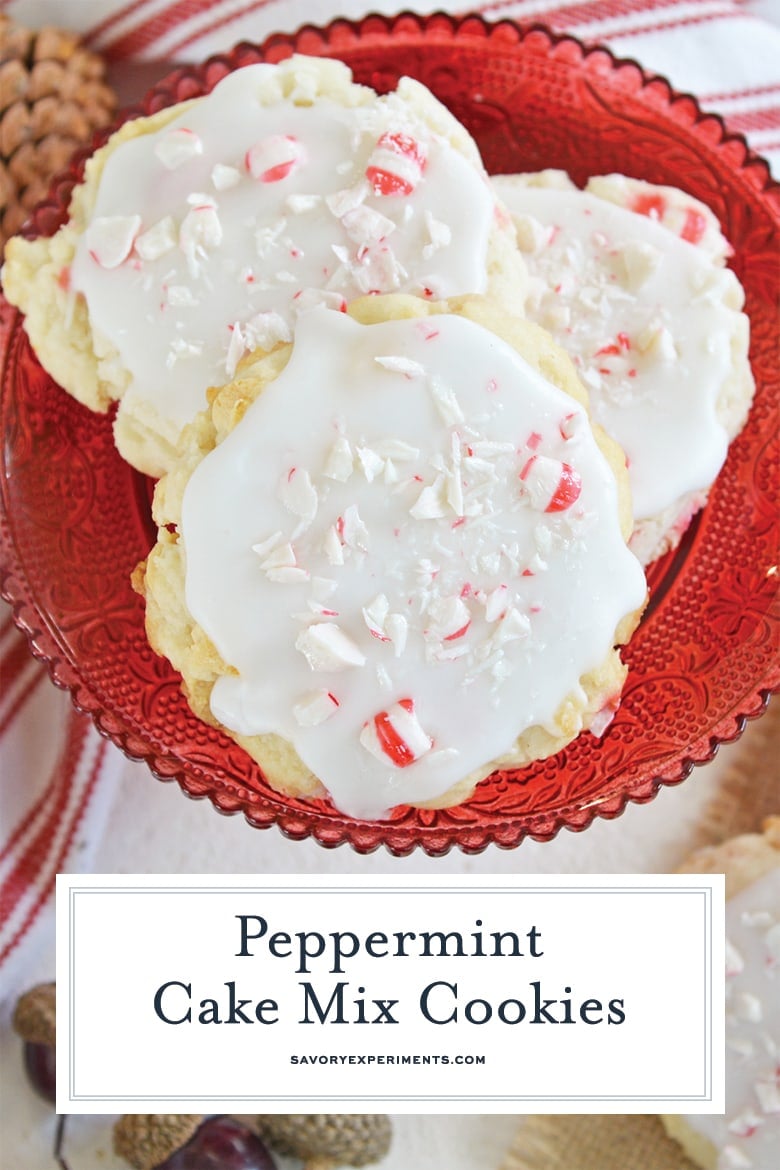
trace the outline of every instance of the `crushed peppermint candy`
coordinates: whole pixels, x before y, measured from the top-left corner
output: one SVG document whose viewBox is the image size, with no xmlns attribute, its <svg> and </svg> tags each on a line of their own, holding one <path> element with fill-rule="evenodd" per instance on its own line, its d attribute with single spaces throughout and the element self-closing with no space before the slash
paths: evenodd
<svg viewBox="0 0 780 1170">
<path fill-rule="evenodd" d="M 452 641 L 463 637 L 468 631 L 471 624 L 471 613 L 468 607 L 461 597 L 457 596 L 437 597 L 427 608 L 428 622 L 427 636 L 443 641 Z"/>
<path fill-rule="evenodd" d="M 389 610 L 389 603 L 387 597 L 383 594 L 378 594 L 362 611 L 363 617 L 370 634 L 382 641 L 390 641 L 389 637 L 385 631 L 385 623 Z"/>
<path fill-rule="evenodd" d="M 304 147 L 293 135 L 272 135 L 252 145 L 247 152 L 245 158 L 245 166 L 251 177 L 264 183 L 275 183 L 284 180 L 305 161 L 306 155 Z"/>
<path fill-rule="evenodd" d="M 432 749 L 433 742 L 423 728 L 416 714 L 413 699 L 403 698 L 386 711 L 379 712 L 372 721 L 365 724 L 360 734 L 360 743 L 374 756 L 384 762 L 388 761 L 398 768 L 404 768 L 415 762 Z"/>
<path fill-rule="evenodd" d="M 369 159 L 365 174 L 375 194 L 382 196 L 410 196 L 423 176 L 427 159 L 427 150 L 423 143 L 404 133 L 386 133 L 381 135 Z"/>
<path fill-rule="evenodd" d="M 284 584 L 302 583 L 308 581 L 310 574 L 306 569 L 298 564 L 296 553 L 291 543 L 283 543 L 271 549 L 261 564 L 269 581 Z M 255 552 L 258 546 L 254 546 Z"/>
<path fill-rule="evenodd" d="M 221 192 L 228 190 L 236 186 L 241 181 L 241 173 L 237 168 L 220 163 L 216 163 L 211 172 L 211 181 L 215 189 Z"/>
<path fill-rule="evenodd" d="M 341 222 L 348 237 L 356 243 L 367 245 L 374 242 L 382 241 L 394 231 L 396 227 L 395 222 L 377 210 L 362 203 L 348 210 L 341 216 Z"/>
<path fill-rule="evenodd" d="M 579 473 L 568 464 L 535 453 L 526 462 L 518 475 L 530 498 L 532 506 L 546 513 L 561 512 L 571 507 L 578 500 L 582 487 L 582 481 Z"/>
<path fill-rule="evenodd" d="M 738 295 L 733 276 L 704 242 L 714 230 L 686 194 L 633 189 L 633 181 L 614 176 L 594 178 L 583 192 L 567 181 L 551 186 L 526 184 L 520 176 L 494 179 L 496 192 L 509 206 L 532 280 L 526 311 L 529 318 L 547 329 L 572 358 L 590 394 L 592 415 L 626 451 L 638 537 L 635 546 L 644 561 L 653 558 L 674 529 L 677 510 L 686 525 L 692 513 L 687 503 L 693 492 L 706 492 L 723 463 L 728 440 L 724 406 L 739 347 Z M 703 244 L 701 250 L 688 247 L 694 238 Z"/>
<path fill-rule="evenodd" d="M 426 209 L 425 216 L 425 221 L 430 243 L 424 245 L 422 252 L 424 260 L 431 259 L 440 248 L 448 247 L 452 241 L 452 232 L 450 227 L 445 223 L 435 218 L 430 211 Z"/>
<path fill-rule="evenodd" d="M 293 468 L 280 478 L 277 488 L 277 495 L 287 510 L 306 520 L 313 520 L 317 513 L 318 505 L 318 494 L 316 488 L 313 484 L 309 472 L 304 468 Z"/>
<path fill-rule="evenodd" d="M 87 228 L 85 236 L 89 254 L 102 269 L 113 269 L 118 267 L 129 257 L 141 227 L 141 217 L 137 215 L 129 216 L 105 216 L 94 219 Z"/>
<path fill-rule="evenodd" d="M 204 149 L 203 142 L 199 135 L 193 131 L 184 127 L 178 127 L 165 131 L 155 144 L 154 154 L 167 170 L 174 170 L 202 154 Z"/>
<path fill-rule="evenodd" d="M 337 529 L 344 544 L 355 550 L 368 551 L 370 538 L 368 530 L 359 513 L 357 505 L 351 503 L 345 510 L 337 525 Z"/>
<path fill-rule="evenodd" d="M 744 959 L 740 953 L 727 937 L 725 943 L 726 976 L 731 977 L 741 973 L 744 969 Z"/>
<path fill-rule="evenodd" d="M 211 201 L 205 201 L 192 206 L 182 221 L 179 230 L 178 244 L 186 258 L 191 276 L 197 276 L 200 270 L 200 262 L 209 250 L 219 247 L 223 238 L 223 230 L 216 205 Z"/>
<path fill-rule="evenodd" d="M 332 692 L 322 689 L 308 693 L 298 700 L 293 707 L 293 713 L 299 725 L 305 727 L 317 726 L 328 720 L 338 709 L 340 705 L 338 700 Z"/>
<path fill-rule="evenodd" d="M 363 666 L 366 660 L 364 655 L 352 638 L 333 622 L 324 622 L 310 626 L 299 634 L 294 647 L 304 655 L 312 671 L 320 672 L 341 671 L 351 668 Z"/>
<path fill-rule="evenodd" d="M 384 355 L 373 358 L 376 364 L 394 373 L 400 373 L 407 377 L 420 377 L 425 375 L 425 368 L 421 363 L 403 356 Z"/>
<path fill-rule="evenodd" d="M 136 253 L 144 260 L 154 261 L 169 252 L 176 247 L 178 239 L 177 232 L 173 218 L 170 216 L 166 216 L 135 238 L 134 245 Z"/>
<path fill-rule="evenodd" d="M 728 1124 L 728 1131 L 738 1137 L 746 1138 L 751 1137 L 764 1122 L 764 1118 L 760 1116 L 751 1108 L 746 1108 Z"/>
</svg>

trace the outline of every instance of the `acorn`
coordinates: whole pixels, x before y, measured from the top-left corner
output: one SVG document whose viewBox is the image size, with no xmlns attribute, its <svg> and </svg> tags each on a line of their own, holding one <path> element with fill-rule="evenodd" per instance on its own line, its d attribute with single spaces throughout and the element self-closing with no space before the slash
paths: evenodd
<svg viewBox="0 0 780 1170">
<path fill-rule="evenodd" d="M 204 1118 L 199 1115 L 124 1115 L 113 1125 L 113 1151 L 137 1170 L 276 1170 L 266 1147 L 255 1132 L 236 1120 L 225 1116 Z"/>
<path fill-rule="evenodd" d="M 333 1170 L 342 1166 L 362 1167 L 380 1161 L 389 1151 L 392 1134 L 390 1118 L 386 1115 L 305 1114 L 301 1115 L 262 1115 L 257 1118 L 257 1130 L 273 1149 L 282 1154 L 297 1157 L 304 1161 L 304 1170 Z"/>
<path fill-rule="evenodd" d="M 19 230 L 35 204 L 46 197 L 52 177 L 64 168 L 77 147 L 90 141 L 94 131 L 109 123 L 117 106 L 115 94 L 106 82 L 104 60 L 80 44 L 76 34 L 48 26 L 35 31 L 17 25 L 6 15 L 0 15 L 0 260 L 7 238 Z"/>
<path fill-rule="evenodd" d="M 54 1103 L 56 1096 L 56 992 L 54 981 L 34 987 L 22 995 L 16 1003 L 11 1025 L 24 1042 L 24 1062 L 27 1075 L 32 1086 L 45 1100 Z"/>
</svg>

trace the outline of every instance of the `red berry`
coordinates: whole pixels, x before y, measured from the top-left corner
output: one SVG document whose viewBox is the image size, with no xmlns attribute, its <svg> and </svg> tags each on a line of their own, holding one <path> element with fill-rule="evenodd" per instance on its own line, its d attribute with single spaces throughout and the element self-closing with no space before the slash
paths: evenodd
<svg viewBox="0 0 780 1170">
<path fill-rule="evenodd" d="M 205 1120 L 187 1144 L 166 1159 L 156 1170 L 275 1170 L 275 1165 L 265 1145 L 255 1133 L 237 1121 L 225 1116 L 217 1116 Z"/>
<path fill-rule="evenodd" d="M 49 1102 L 54 1103 L 56 1096 L 56 1051 L 53 1045 L 28 1042 L 24 1046 L 24 1065 L 30 1083 L 39 1095 Z"/>
</svg>

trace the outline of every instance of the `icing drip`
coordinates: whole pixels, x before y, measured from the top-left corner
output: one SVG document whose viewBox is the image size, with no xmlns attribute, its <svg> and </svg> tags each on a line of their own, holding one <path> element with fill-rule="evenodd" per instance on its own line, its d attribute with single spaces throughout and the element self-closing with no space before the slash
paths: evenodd
<svg viewBox="0 0 780 1170">
<path fill-rule="evenodd" d="M 86 297 L 93 329 L 115 347 L 130 377 L 125 406 L 152 401 L 171 440 L 205 403 L 205 388 L 231 377 L 244 351 L 290 337 L 298 312 L 318 302 L 342 310 L 347 300 L 368 292 L 403 291 L 445 296 L 485 289 L 486 255 L 494 202 L 488 183 L 473 164 L 427 127 L 407 102 L 392 94 L 351 110 L 323 97 L 310 106 L 285 100 L 263 107 L 256 93 L 275 67 L 260 64 L 239 70 L 160 130 L 125 141 L 110 155 L 101 176 L 92 219 L 78 247 L 71 274 L 71 287 Z"/>
<path fill-rule="evenodd" d="M 516 219 L 519 243 L 534 285 L 526 309 L 528 316 L 549 330 L 572 357 L 590 393 L 594 416 L 626 451 L 636 520 L 640 521 L 657 515 L 687 493 L 709 487 L 724 462 L 729 439 L 715 407 L 732 368 L 731 342 L 739 327 L 741 295 L 733 273 L 714 265 L 706 253 L 677 237 L 655 220 L 579 191 L 536 188 L 498 181 L 495 186 Z"/>
<path fill-rule="evenodd" d="M 727 967 L 726 986 L 726 1116 L 686 1116 L 687 1123 L 714 1145 L 718 1153 L 717 1170 L 739 1167 L 768 1170 L 776 1166 L 780 1140 L 780 868 L 775 869 L 726 902 Z"/>
<path fill-rule="evenodd" d="M 196 469 L 185 491 L 181 532 L 187 563 L 186 606 L 238 674 L 221 678 L 212 690 L 212 711 L 223 724 L 246 735 L 274 731 L 293 743 L 301 758 L 330 791 L 337 806 L 352 815 L 376 817 L 398 803 L 429 800 L 512 748 L 516 736 L 534 724 L 549 726 L 564 695 L 581 692 L 579 678 L 607 658 L 619 619 L 643 603 L 645 576 L 618 531 L 615 482 L 578 405 L 532 370 L 511 347 L 467 319 L 449 316 L 366 325 L 321 309 L 301 317 L 289 365 L 263 392 L 233 431 Z M 520 473 L 532 456 L 554 468 L 543 489 L 532 488 Z"/>
</svg>

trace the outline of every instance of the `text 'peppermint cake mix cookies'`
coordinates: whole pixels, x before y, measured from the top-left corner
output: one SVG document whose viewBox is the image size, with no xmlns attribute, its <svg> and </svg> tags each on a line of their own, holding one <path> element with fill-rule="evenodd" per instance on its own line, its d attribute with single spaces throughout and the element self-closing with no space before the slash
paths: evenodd
<svg viewBox="0 0 780 1170">
<path fill-rule="evenodd" d="M 635 516 L 631 546 L 644 564 L 677 545 L 694 514 L 705 504 L 710 486 L 724 463 L 729 442 L 743 426 L 752 397 L 753 381 L 748 360 L 749 323 L 742 311 L 743 293 L 735 275 L 723 266 L 730 250 L 711 211 L 682 192 L 618 176 L 592 177 L 583 193 L 561 172 L 495 177 L 493 184 L 513 215 L 532 285 L 526 305 L 528 315 L 548 330 L 569 353 L 590 393 L 594 417 L 617 439 L 627 454 Z"/>
<path fill-rule="evenodd" d="M 682 1144 L 689 1157 L 708 1170 L 775 1170 L 780 1152 L 780 816 L 768 819 L 763 834 L 748 834 L 699 851 L 690 858 L 683 872 L 726 874 L 726 1115 L 664 1117 L 666 1128 Z"/>
<path fill-rule="evenodd" d="M 629 639 L 647 591 L 641 566 L 625 544 L 631 524 L 623 453 L 588 419 L 586 398 L 569 360 L 537 326 L 504 314 L 483 297 L 435 303 L 399 296 L 363 298 L 342 315 L 317 308 L 299 318 L 294 343 L 250 358 L 185 435 L 179 465 L 158 484 L 154 506 L 160 539 L 136 581 L 146 596 L 149 640 L 181 673 L 194 713 L 225 728 L 254 756 L 275 788 L 301 797 L 329 793 L 338 808 L 352 815 L 377 818 L 399 803 L 451 805 L 469 797 L 475 783 L 499 766 L 516 766 L 552 754 L 586 728 L 602 734 L 618 705 L 626 670 L 615 647 Z"/>
<path fill-rule="evenodd" d="M 337 309 L 361 294 L 400 291 L 435 298 L 478 291 L 523 302 L 524 272 L 507 215 L 498 205 L 469 134 L 420 83 L 402 78 L 395 92 L 383 97 L 352 82 L 350 70 L 340 62 L 294 57 L 280 64 L 247 66 L 224 78 L 208 96 L 125 124 L 87 164 L 84 183 L 74 191 L 69 220 L 52 239 L 12 242 L 4 272 L 5 295 L 26 313 L 26 328 L 42 364 L 59 383 L 92 409 L 105 410 L 113 399 L 121 399 L 114 432 L 120 453 L 138 469 L 157 476 L 169 465 L 180 431 L 205 404 L 205 387 L 231 378 L 242 352 L 291 338 L 298 311 L 320 302 Z"/>
</svg>

